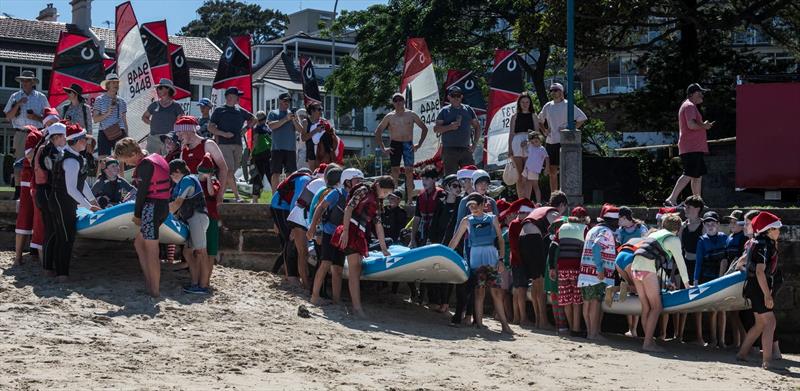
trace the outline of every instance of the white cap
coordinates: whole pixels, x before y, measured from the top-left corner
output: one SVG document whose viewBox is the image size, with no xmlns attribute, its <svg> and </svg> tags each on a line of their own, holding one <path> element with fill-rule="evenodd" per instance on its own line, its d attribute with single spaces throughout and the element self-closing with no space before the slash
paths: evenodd
<svg viewBox="0 0 800 391">
<path fill-rule="evenodd" d="M 66 125 L 60 122 L 55 122 L 57 123 L 52 124 L 46 128 L 47 132 L 47 136 L 50 137 L 57 134 L 66 135 Z"/>
<path fill-rule="evenodd" d="M 480 170 L 480 169 L 474 171 L 471 176 L 472 181 L 473 185 L 479 179 L 483 177 L 488 178 L 486 179 L 490 180 L 490 176 L 489 175 L 485 170 Z"/>
<path fill-rule="evenodd" d="M 458 170 L 456 175 L 458 180 L 465 179 L 472 179 L 472 175 L 476 171 L 468 168 L 463 168 Z"/>
<path fill-rule="evenodd" d="M 364 176 L 363 172 L 355 168 L 348 168 L 344 170 L 343 171 L 341 177 L 341 183 L 343 183 L 347 180 L 350 180 L 354 178 L 359 178 L 363 180 Z"/>
</svg>

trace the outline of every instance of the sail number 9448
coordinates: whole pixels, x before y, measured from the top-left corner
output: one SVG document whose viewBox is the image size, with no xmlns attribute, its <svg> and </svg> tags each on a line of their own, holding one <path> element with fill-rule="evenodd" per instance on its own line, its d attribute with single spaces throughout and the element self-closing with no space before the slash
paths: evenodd
<svg viewBox="0 0 800 391">
<path fill-rule="evenodd" d="M 153 86 L 149 70 L 149 65 L 145 61 L 142 65 L 131 70 L 126 74 L 131 99 L 137 95 L 151 88 Z"/>
</svg>

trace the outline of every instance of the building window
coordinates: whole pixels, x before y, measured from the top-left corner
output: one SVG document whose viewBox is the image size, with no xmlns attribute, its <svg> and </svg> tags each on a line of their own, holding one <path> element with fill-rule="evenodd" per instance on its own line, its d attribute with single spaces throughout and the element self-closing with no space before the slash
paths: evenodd
<svg viewBox="0 0 800 391">
<path fill-rule="evenodd" d="M 12 88 L 16 89 L 19 88 L 19 83 L 14 79 L 20 75 L 20 67 L 14 66 L 8 66 L 8 65 L 3 68 L 5 68 L 4 77 L 4 81 L 3 86 L 7 88 Z"/>
<path fill-rule="evenodd" d="M 199 93 L 200 95 L 200 86 L 195 84 L 191 84 L 190 86 L 191 92 L 191 101 L 198 101 L 200 98 Z"/>
<path fill-rule="evenodd" d="M 202 88 L 202 97 L 208 98 L 210 99 L 212 95 L 212 87 L 207 85 L 203 85 Z"/>
<path fill-rule="evenodd" d="M 52 71 L 49 69 L 42 69 L 42 90 L 45 90 L 50 88 L 50 82 Z"/>
</svg>

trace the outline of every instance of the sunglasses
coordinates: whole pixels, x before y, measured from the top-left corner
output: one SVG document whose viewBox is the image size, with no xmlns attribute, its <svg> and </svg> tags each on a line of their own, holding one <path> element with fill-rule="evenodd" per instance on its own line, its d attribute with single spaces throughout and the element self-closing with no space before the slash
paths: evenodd
<svg viewBox="0 0 800 391">
<path fill-rule="evenodd" d="M 455 183 L 450 185 L 450 188 L 460 188 L 458 189 L 462 188 L 461 184 Z"/>
<path fill-rule="evenodd" d="M 549 92 L 559 92 L 562 90 L 558 89 L 550 89 Z"/>
<path fill-rule="evenodd" d="M 459 93 L 455 94 L 451 94 L 448 96 L 455 98 L 461 98 L 463 95 Z"/>
<path fill-rule="evenodd" d="M 157 90 L 167 89 L 169 88 L 164 86 L 161 86 L 157 87 Z"/>
<path fill-rule="evenodd" d="M 404 102 L 404 99 L 402 98 L 396 98 L 391 101 L 395 103 L 400 102 Z"/>
</svg>

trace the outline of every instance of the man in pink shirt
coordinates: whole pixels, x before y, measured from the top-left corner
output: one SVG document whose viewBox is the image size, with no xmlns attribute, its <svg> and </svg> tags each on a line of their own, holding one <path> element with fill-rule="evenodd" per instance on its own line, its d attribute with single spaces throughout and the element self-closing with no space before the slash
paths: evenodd
<svg viewBox="0 0 800 391">
<path fill-rule="evenodd" d="M 679 139 L 678 144 L 679 154 L 683 168 L 683 175 L 678 179 L 670 196 L 665 201 L 665 206 L 676 206 L 677 199 L 687 184 L 691 184 L 692 195 L 701 196 L 702 176 L 706 174 L 706 168 L 703 155 L 708 153 L 707 130 L 713 126 L 714 122 L 704 121 L 697 107 L 703 100 L 703 93 L 710 90 L 702 88 L 698 83 L 693 83 L 687 87 L 687 98 L 682 104 L 678 112 L 679 120 Z"/>
</svg>

